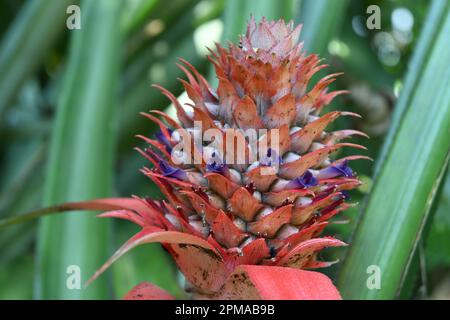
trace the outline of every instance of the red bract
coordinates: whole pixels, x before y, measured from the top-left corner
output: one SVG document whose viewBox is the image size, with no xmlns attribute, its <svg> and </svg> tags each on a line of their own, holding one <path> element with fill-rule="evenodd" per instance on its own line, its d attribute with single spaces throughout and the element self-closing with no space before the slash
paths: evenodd
<svg viewBox="0 0 450 320">
<path fill-rule="evenodd" d="M 225 283 L 215 298 L 240 300 L 244 299 L 289 300 L 337 300 L 342 298 L 329 279 L 321 273 L 290 268 L 258 266 L 254 265 L 242 265 L 237 268 Z M 150 283 L 141 283 L 126 295 L 125 299 L 135 300 L 156 299 L 174 299 L 168 293 Z"/>
<path fill-rule="evenodd" d="M 325 267 L 332 263 L 317 260 L 317 253 L 324 248 L 345 245 L 342 241 L 329 237 L 318 237 L 333 216 L 349 207 L 346 191 L 358 187 L 361 183 L 348 165 L 349 161 L 367 157 L 357 155 L 331 161 L 330 154 L 344 147 L 365 148 L 359 145 L 339 142 L 353 135 L 366 135 L 356 130 L 324 131 L 329 124 L 340 116 L 359 116 L 355 113 L 335 111 L 319 116 L 324 106 L 343 91 L 328 92 L 327 87 L 340 74 L 331 74 L 321 79 L 308 90 L 311 77 L 323 67 L 317 55 L 306 55 L 298 41 L 300 26 L 294 28 L 292 22 L 262 20 L 258 25 L 252 18 L 238 46 L 231 43 L 227 49 L 219 45 L 209 58 L 214 65 L 219 84 L 215 91 L 191 64 L 183 60 L 179 66 L 186 74 L 188 81 L 181 81 L 192 103 L 184 106 L 166 89 L 156 85 L 174 104 L 179 122 L 160 111 L 142 114 L 160 127 L 154 139 L 138 135 L 148 146 L 145 150 L 137 149 L 152 165 L 151 169 L 145 167 L 141 170 L 160 188 L 166 199 L 161 201 L 145 199 L 104 199 L 69 205 L 91 209 L 113 210 L 99 216 L 126 219 L 140 226 L 141 230 L 119 249 L 94 276 L 91 281 L 126 252 L 143 243 L 160 242 L 171 255 L 188 282 L 188 289 L 194 298 L 205 299 L 340 299 L 339 294 L 327 276 L 302 269 Z M 131 299 L 171 298 L 166 292 L 150 284 L 140 284 L 125 297 Z M 262 130 L 254 145 L 247 133 Z M 216 133 L 212 139 L 203 137 L 210 132 Z M 203 136 L 199 143 L 197 135 Z"/>
<path fill-rule="evenodd" d="M 160 215 L 139 199 L 127 198 L 109 198 L 75 203 L 67 203 L 60 209 L 67 210 L 85 209 L 90 210 L 114 210 L 99 215 L 103 217 L 114 217 L 132 221 L 142 226 L 142 230 L 123 245 L 94 275 L 88 282 L 89 283 L 101 274 L 111 264 L 124 254 L 138 245 L 146 243 L 159 242 L 171 252 L 181 270 L 195 287 L 194 298 L 203 299 L 303 299 L 341 299 L 339 293 L 330 280 L 321 273 L 271 265 L 247 265 L 248 259 L 254 256 L 259 256 L 264 239 L 253 241 L 254 245 L 246 248 L 241 260 L 243 264 L 237 265 L 236 260 L 236 255 L 229 255 L 211 238 L 206 241 L 199 237 L 176 231 L 169 231 L 147 224 L 143 221 L 153 221 Z M 142 283 L 133 288 L 124 298 L 137 300 L 152 299 L 174 299 L 171 295 L 162 289 L 150 283 Z M 293 252 L 314 252 L 325 246 L 344 245 L 339 240 L 328 238 L 321 238 L 301 242 L 302 247 Z M 311 226 L 308 231 L 312 230 Z"/>
</svg>

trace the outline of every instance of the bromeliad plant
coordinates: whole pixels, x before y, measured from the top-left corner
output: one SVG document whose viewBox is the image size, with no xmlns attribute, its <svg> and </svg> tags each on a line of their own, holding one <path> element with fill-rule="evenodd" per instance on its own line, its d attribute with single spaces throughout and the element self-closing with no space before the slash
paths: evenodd
<svg viewBox="0 0 450 320">
<path fill-rule="evenodd" d="M 346 192 L 359 186 L 360 182 L 348 165 L 349 161 L 368 157 L 358 155 L 332 160 L 329 155 L 343 147 L 365 147 L 340 141 L 353 135 L 366 135 L 356 130 L 324 131 L 328 124 L 341 116 L 359 116 L 355 113 L 336 111 L 319 116 L 323 108 L 335 97 L 345 91 L 328 92 L 327 86 L 340 74 L 331 74 L 321 79 L 308 90 L 311 77 L 324 67 L 316 54 L 305 55 L 298 41 L 301 27 L 280 20 L 255 22 L 252 17 L 239 45 L 231 44 L 227 48 L 217 45 L 210 57 L 218 79 L 218 87 L 215 91 L 191 64 L 183 60 L 179 66 L 186 74 L 188 81 L 180 80 L 193 103 L 184 108 L 170 91 L 156 85 L 175 107 L 179 122 L 159 110 L 143 114 L 161 128 L 153 139 L 139 135 L 149 147 L 138 150 L 153 166 L 140 170 L 157 185 L 165 196 L 165 200 L 133 198 L 115 198 L 65 204 L 48 210 L 59 211 L 78 209 L 109 210 L 99 216 L 126 219 L 140 226 L 141 230 L 122 246 L 96 273 L 89 282 L 96 278 L 121 256 L 140 244 L 158 242 L 170 253 L 186 279 L 186 289 L 194 298 L 225 299 L 340 299 L 338 291 L 325 275 L 304 269 L 327 267 L 333 262 L 318 261 L 318 253 L 326 247 L 345 246 L 343 242 L 332 237 L 319 237 L 329 219 L 350 206 Z M 162 299 L 171 297 L 165 291 L 149 283 L 143 283 L 134 288 L 126 297 L 132 299 Z M 245 135 L 249 130 L 263 130 L 255 146 Z M 218 133 L 213 139 L 198 142 L 197 135 L 203 135 L 211 129 Z M 237 153 L 245 160 L 238 163 L 229 160 Z M 238 148 L 236 141 L 244 142 Z"/>
</svg>

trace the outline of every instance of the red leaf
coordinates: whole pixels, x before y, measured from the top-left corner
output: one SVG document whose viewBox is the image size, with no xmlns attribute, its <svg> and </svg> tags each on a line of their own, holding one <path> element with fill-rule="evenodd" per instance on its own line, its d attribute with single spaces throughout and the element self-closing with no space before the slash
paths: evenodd
<svg viewBox="0 0 450 320">
<path fill-rule="evenodd" d="M 264 258 L 270 257 L 270 251 L 264 238 L 259 238 L 246 245 L 242 248 L 242 256 L 239 256 L 239 264 L 256 264 L 260 262 Z"/>
<path fill-rule="evenodd" d="M 241 218 L 246 221 L 252 221 L 254 217 L 258 210 L 262 209 L 262 205 L 245 187 L 241 187 L 237 189 L 228 201 L 229 204 L 232 209 L 233 213 Z"/>
<path fill-rule="evenodd" d="M 26 214 L 16 216 L 1 220 L 0 221 L 0 227 L 4 227 L 10 225 L 24 222 L 41 217 L 68 211 L 77 210 L 97 210 L 101 211 L 120 210 L 129 210 L 137 213 L 146 221 L 148 225 L 152 225 L 162 227 L 159 213 L 145 204 L 144 200 L 136 198 L 104 198 L 102 199 L 98 199 L 86 201 L 74 202 L 69 202 L 33 211 Z"/>
<path fill-rule="evenodd" d="M 239 229 L 224 212 L 220 212 L 216 217 L 211 226 L 211 229 L 217 242 L 228 248 L 237 247 L 241 243 L 242 243 L 244 239 L 248 237 L 248 235 Z"/>
<path fill-rule="evenodd" d="M 96 215 L 99 217 L 114 218 L 127 220 L 139 225 L 139 226 L 144 227 L 146 224 L 140 216 L 129 210 L 117 210 L 113 211 L 109 211 Z"/>
<path fill-rule="evenodd" d="M 300 154 L 304 153 L 308 150 L 312 143 L 324 130 L 328 125 L 339 117 L 348 115 L 353 116 L 360 117 L 359 115 L 354 113 L 348 112 L 343 112 L 335 111 L 326 114 L 316 120 L 305 125 L 301 130 L 297 131 L 291 135 L 291 149 L 296 152 Z M 341 133 L 342 136 L 344 133 Z"/>
<path fill-rule="evenodd" d="M 224 198 L 230 198 L 233 194 L 239 187 L 239 185 L 238 185 L 222 175 L 217 173 L 209 172 L 211 173 L 206 173 L 205 176 L 207 178 L 209 185 L 210 188 Z"/>
<path fill-rule="evenodd" d="M 197 290 L 206 294 L 210 294 L 220 289 L 232 270 L 229 270 L 228 266 L 217 252 L 218 251 L 212 251 L 196 245 L 175 244 L 171 244 L 167 246 L 170 253 L 174 259 L 177 265 L 186 278 L 187 282 L 193 286 Z"/>
<path fill-rule="evenodd" d="M 237 103 L 233 111 L 233 114 L 235 121 L 241 129 L 246 130 L 250 128 L 259 129 L 263 127 L 263 125 L 258 113 L 255 102 L 247 95 L 240 99 Z"/>
<path fill-rule="evenodd" d="M 86 283 L 88 285 L 106 270 L 109 266 L 126 253 L 137 246 L 147 243 L 155 243 L 155 242 L 171 244 L 191 245 L 197 248 L 201 248 L 210 255 L 215 257 L 220 262 L 222 258 L 219 254 L 207 241 L 192 235 L 175 231 L 167 231 L 153 227 L 145 227 L 128 241 L 114 253 L 108 261 L 98 270 L 95 273 Z"/>
<path fill-rule="evenodd" d="M 289 250 L 289 252 L 283 256 L 278 260 L 281 250 L 278 254 L 276 264 L 282 266 L 294 268 L 302 268 L 310 261 L 314 258 L 314 254 L 319 251 L 327 247 L 331 247 L 346 246 L 347 244 L 337 239 L 330 237 L 325 237 L 323 238 L 316 238 L 307 240 L 300 243 L 293 248 Z"/>
<path fill-rule="evenodd" d="M 136 286 L 129 292 L 124 296 L 124 300 L 173 300 L 176 299 L 164 290 L 153 284 L 148 282 L 143 282 Z"/>
<path fill-rule="evenodd" d="M 78 209 L 85 210 L 118 210 L 125 209 L 139 211 L 149 211 L 150 209 L 144 203 L 137 199 L 131 198 L 105 198 L 99 199 L 77 202 L 69 202 L 62 205 L 60 207 L 69 209 L 70 210 L 74 210 Z"/>
<path fill-rule="evenodd" d="M 289 93 L 280 99 L 276 102 L 268 109 L 264 115 L 263 120 L 264 124 L 270 129 L 274 128 L 278 128 L 286 124 L 289 125 L 295 120 L 296 116 L 295 98 L 293 94 Z"/>
<path fill-rule="evenodd" d="M 71 202 L 61 205 L 72 210 L 76 209 L 87 210 L 127 210 L 137 212 L 147 223 L 147 225 L 155 226 L 159 227 L 163 227 L 160 220 L 160 213 L 156 211 L 146 204 L 143 199 L 135 198 L 105 198 L 101 199 L 98 199 L 80 202 Z M 136 223 L 138 223 L 132 219 L 127 219 Z M 109 216 L 105 214 L 100 216 L 107 217 Z"/>
<path fill-rule="evenodd" d="M 260 234 L 266 237 L 273 238 L 277 232 L 283 225 L 288 223 L 291 219 L 292 215 L 292 209 L 293 205 L 286 205 L 275 210 L 267 215 L 256 221 L 252 222 L 248 224 L 248 230 L 255 234 Z"/>
<path fill-rule="evenodd" d="M 227 281 L 218 294 L 208 297 L 215 299 L 240 299 L 247 300 L 252 299 L 275 300 L 340 300 L 342 299 L 337 289 L 328 277 L 321 273 L 290 268 L 269 266 L 253 265 L 241 265 L 230 276 Z"/>
<path fill-rule="evenodd" d="M 289 162 L 284 163 L 280 168 L 279 175 L 284 178 L 289 179 L 294 179 L 299 176 L 305 173 L 307 169 L 313 168 L 319 165 L 332 153 L 344 147 L 352 147 L 360 149 L 367 149 L 362 146 L 357 144 L 347 143 L 340 143 L 330 146 L 326 146 L 306 154 L 300 158 L 296 160 Z"/>
</svg>

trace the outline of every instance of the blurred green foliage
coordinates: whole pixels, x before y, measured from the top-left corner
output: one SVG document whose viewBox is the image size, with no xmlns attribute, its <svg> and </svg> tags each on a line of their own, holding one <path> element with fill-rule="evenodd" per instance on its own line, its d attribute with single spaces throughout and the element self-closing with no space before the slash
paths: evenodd
<svg viewBox="0 0 450 320">
<path fill-rule="evenodd" d="M 363 212 L 340 277 L 343 296 L 354 299 L 366 298 L 391 299 L 399 294 L 416 248 L 429 215 L 434 198 L 448 163 L 450 144 L 448 137 L 450 118 L 450 68 L 446 62 L 450 59 L 446 35 L 450 32 L 450 2 L 443 6 L 441 1 L 433 3 L 440 15 L 431 15 L 434 32 L 430 43 L 427 31 L 423 34 L 426 38 L 421 37 L 418 46 L 424 42 L 429 44 L 429 50 L 423 55 L 425 62 L 416 67 L 420 59 L 413 59 L 410 72 L 415 71 L 415 77 L 408 77 L 403 91 L 396 107 L 401 113 L 398 122 L 393 121 L 390 128 L 391 133 L 385 143 L 388 147 L 385 158 L 380 158 L 380 169 Z M 375 291 L 363 285 L 367 276 L 367 266 L 375 265 L 382 271 L 383 281 L 380 289 Z M 440 79 L 439 83 L 432 83 L 435 78 Z M 418 125 L 427 131 L 417 130 Z M 405 89 L 412 87 L 411 94 Z M 385 197 L 394 193 L 396 197 Z M 415 51 L 421 56 L 421 51 Z M 434 98 L 431 102 L 429 96 Z M 377 241 L 372 240 L 378 237 Z"/>
<path fill-rule="evenodd" d="M 156 128 L 137 114 L 141 111 L 167 108 L 170 102 L 150 85 L 158 82 L 178 96 L 183 92 L 177 77 L 184 76 L 175 65 L 179 56 L 185 58 L 204 74 L 209 74 L 210 66 L 205 56 L 204 46 L 213 47 L 213 41 L 235 41 L 252 14 L 257 17 L 294 19 L 295 23 L 304 23 L 302 37 L 307 51 L 319 53 L 330 66 L 324 72 L 344 72 L 333 88 L 352 90 L 351 94 L 336 100 L 331 108 L 355 111 L 365 116 L 361 120 L 343 119 L 336 122 L 336 128 L 352 128 L 368 132 L 372 139 L 354 142 L 366 145 L 376 165 L 361 161 L 352 164 L 366 184 L 351 195 L 355 202 L 365 202 L 373 180 L 379 176 L 393 140 L 418 84 L 410 79 L 422 75 L 422 67 L 428 63 L 428 53 L 435 35 L 431 27 L 433 16 L 429 11 L 430 1 L 422 0 L 363 1 L 291 0 L 174 0 L 169 3 L 161 0 L 109 0 L 120 4 L 121 9 L 110 15 L 100 14 L 92 21 L 87 21 L 92 0 L 81 2 L 82 30 L 68 30 L 65 23 L 67 6 L 75 1 L 32 0 L 26 1 L 3 0 L 0 8 L 0 218 L 22 213 L 49 203 L 100 196 L 128 196 L 132 194 L 160 197 L 159 191 L 137 170 L 146 162 L 131 149 L 137 144 L 134 134 L 151 134 Z M 152 281 L 179 297 L 183 296 L 175 266 L 160 246 L 147 245 L 133 251 L 113 266 L 100 290 L 86 296 L 74 296 L 59 290 L 62 278 L 55 282 L 43 279 L 41 290 L 33 288 L 33 277 L 59 272 L 49 267 L 61 268 L 67 261 L 54 262 L 61 250 L 78 250 L 81 259 L 100 265 L 103 259 L 135 232 L 135 228 L 123 222 L 113 222 L 111 237 L 106 237 L 106 221 L 92 222 L 75 223 L 73 233 L 98 234 L 99 246 L 91 246 L 94 236 L 79 240 L 85 247 L 62 232 L 57 225 L 39 229 L 40 250 L 36 251 L 37 224 L 32 222 L 0 230 L 0 299 L 39 297 L 32 293 L 48 291 L 40 297 L 66 298 L 70 297 L 119 298 L 137 282 Z M 406 297 L 424 297 L 418 290 L 426 286 L 427 297 L 439 298 L 436 287 L 450 275 L 450 254 L 446 245 L 450 237 L 449 180 L 448 176 L 432 208 L 423 245 L 424 252 L 414 267 L 410 268 L 411 287 Z M 326 232 L 349 241 L 363 206 L 351 209 L 338 219 L 350 222 L 331 226 Z M 381 11 L 381 30 L 367 30 L 367 6 L 377 4 Z M 115 125 L 109 134 L 96 134 L 92 139 L 80 140 L 82 136 L 101 128 L 110 128 L 111 120 Z M 345 258 L 346 249 L 326 251 L 326 259 Z M 334 279 L 338 278 L 342 263 L 323 271 Z M 37 261 L 46 260 L 51 259 L 34 275 Z M 383 197 L 394 201 L 398 194 L 395 190 Z M 74 192 L 84 182 L 93 189 Z M 435 18 L 447 15 L 443 7 L 435 12 Z M 79 186 L 64 192 L 63 184 Z M 87 168 L 95 168 L 94 162 L 105 166 L 90 172 Z M 403 221 L 389 222 L 400 229 Z M 419 102 L 415 109 L 430 107 Z M 416 128 L 426 134 L 431 128 Z M 43 184 L 47 189 L 44 203 Z M 114 167 L 106 165 L 113 158 Z M 437 83 L 449 79 L 433 79 Z M 72 141 L 88 141 L 79 144 Z"/>
</svg>

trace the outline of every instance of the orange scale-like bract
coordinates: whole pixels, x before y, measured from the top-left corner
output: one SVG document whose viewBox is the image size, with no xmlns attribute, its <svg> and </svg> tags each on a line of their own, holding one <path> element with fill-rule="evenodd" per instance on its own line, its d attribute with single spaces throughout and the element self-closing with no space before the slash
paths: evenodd
<svg viewBox="0 0 450 320">
<path fill-rule="evenodd" d="M 175 105 L 178 120 L 158 111 L 144 115 L 161 127 L 155 137 L 141 137 L 147 145 L 141 152 L 150 162 L 149 168 L 143 168 L 142 172 L 158 185 L 165 197 L 163 201 L 134 198 L 137 207 L 129 206 L 102 215 L 126 219 L 141 226 L 142 230 L 123 246 L 99 271 L 95 277 L 125 252 L 142 243 L 160 242 L 173 257 L 187 281 L 187 290 L 197 298 L 339 298 L 339 294 L 325 276 L 302 269 L 327 266 L 332 263 L 317 261 L 317 253 L 325 247 L 346 245 L 341 241 L 332 237 L 318 237 L 332 216 L 349 207 L 346 191 L 358 187 L 361 183 L 348 165 L 348 161 L 366 157 L 354 156 L 341 159 L 331 159 L 333 153 L 344 147 L 364 148 L 359 145 L 341 142 L 342 139 L 364 134 L 355 130 L 325 131 L 326 127 L 340 116 L 359 116 L 355 113 L 335 111 L 321 115 L 323 109 L 334 97 L 346 91 L 328 91 L 327 87 L 339 74 L 326 76 L 314 84 L 310 83 L 311 76 L 323 68 L 317 55 L 306 55 L 298 42 L 301 26 L 294 27 L 292 22 L 262 20 L 258 23 L 252 18 L 238 45 L 230 44 L 227 49 L 218 44 L 209 57 L 214 66 L 219 85 L 215 89 L 186 61 L 181 59 L 180 66 L 188 80 L 181 80 L 192 103 L 183 107 L 170 92 L 156 85 Z M 195 133 L 204 133 L 209 129 L 215 129 L 223 138 L 231 133 L 241 138 L 248 129 L 267 129 L 266 134 L 257 141 L 271 142 L 271 132 L 275 130 L 279 136 L 277 150 L 265 146 L 264 152 L 245 143 L 241 149 L 226 139 L 215 139 L 198 144 L 194 138 Z M 289 293 L 271 296 L 265 285 L 270 277 L 280 277 L 279 281 L 296 282 L 296 287 L 284 284 Z M 142 284 L 126 297 L 142 298 L 147 292 L 152 299 L 162 290 L 149 284 Z M 225 160 L 231 151 L 240 153 L 245 161 L 237 164 Z M 330 287 L 319 295 L 308 286 Z M 303 280 L 309 277 L 313 279 L 302 287 Z M 201 161 L 193 162 L 194 156 L 200 156 Z M 288 279 L 282 279 L 283 269 Z"/>
</svg>

